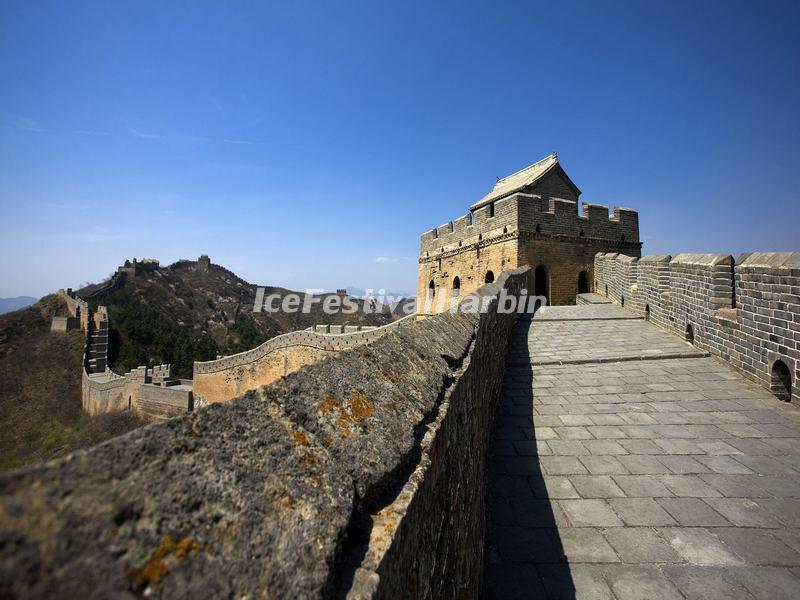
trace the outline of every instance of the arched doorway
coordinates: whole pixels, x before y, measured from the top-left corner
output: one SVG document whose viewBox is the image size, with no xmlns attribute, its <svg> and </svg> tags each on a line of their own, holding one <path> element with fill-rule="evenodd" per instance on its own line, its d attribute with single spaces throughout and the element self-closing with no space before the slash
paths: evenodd
<svg viewBox="0 0 800 600">
<path fill-rule="evenodd" d="M 435 284 L 433 280 L 432 279 L 429 283 L 427 291 L 427 296 L 428 300 L 433 300 L 435 295 Z"/>
<path fill-rule="evenodd" d="M 547 273 L 546 269 L 543 265 L 539 265 L 535 270 L 534 279 L 534 296 L 542 296 L 548 299 L 548 288 Z"/>
<path fill-rule="evenodd" d="M 586 271 L 580 271 L 578 278 L 578 293 L 580 294 L 589 293 L 588 279 Z"/>
<path fill-rule="evenodd" d="M 489 270 L 486 274 L 484 279 L 485 283 L 492 283 L 494 280 L 494 275 L 493 271 Z"/>
<path fill-rule="evenodd" d="M 685 336 L 685 340 L 691 344 L 694 345 L 694 332 L 692 324 L 688 324 L 686 328 Z"/>
<path fill-rule="evenodd" d="M 779 359 L 774 362 L 771 371 L 771 385 L 772 393 L 780 400 L 787 402 L 791 401 L 792 391 L 792 380 L 791 373 L 786 363 Z"/>
<path fill-rule="evenodd" d="M 460 295 L 460 279 L 457 275 L 453 281 L 453 286 L 452 293 L 453 297 L 459 297 Z"/>
</svg>

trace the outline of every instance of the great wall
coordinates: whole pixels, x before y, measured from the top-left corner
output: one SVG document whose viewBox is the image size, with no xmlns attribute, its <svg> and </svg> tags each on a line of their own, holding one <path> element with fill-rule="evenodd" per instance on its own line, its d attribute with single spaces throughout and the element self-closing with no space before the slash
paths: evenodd
<svg viewBox="0 0 800 600">
<path fill-rule="evenodd" d="M 800 400 L 796 383 L 800 370 L 800 253 L 754 253 L 744 253 L 737 261 L 727 254 L 681 254 L 674 256 L 646 256 L 640 259 L 614 253 L 598 254 L 595 260 L 595 290 L 630 310 L 726 362 L 748 378 L 769 389 L 781 400 Z"/>
<path fill-rule="evenodd" d="M 175 417 L 211 403 L 232 400 L 248 391 L 257 389 L 307 365 L 342 351 L 372 342 L 411 319 L 410 315 L 381 327 L 320 325 L 304 330 L 291 332 L 271 338 L 256 348 L 233 355 L 194 364 L 192 380 L 171 378 L 171 365 L 140 366 L 121 375 L 112 371 L 108 364 L 108 350 L 110 321 L 106 307 L 101 305 L 92 313 L 87 300 L 97 298 L 122 286 L 126 277 L 135 277 L 158 268 L 158 261 L 149 259 L 139 262 L 135 259 L 124 263 L 105 284 L 96 287 L 85 299 L 77 296 L 72 290 L 59 290 L 58 295 L 67 305 L 68 317 L 53 317 L 51 331 L 58 332 L 80 329 L 87 333 L 82 378 L 82 406 L 87 413 L 93 415 L 111 412 L 133 411 L 150 421 Z M 193 267 L 207 272 L 211 265 L 208 255 L 202 255 Z"/>
<path fill-rule="evenodd" d="M 578 191 L 552 156 L 501 181 L 465 217 L 421 236 L 418 297 L 448 296 L 447 306 L 476 298 L 489 300 L 490 311 L 430 310 L 379 329 L 334 335 L 305 330 L 277 337 L 250 351 L 194 365 L 194 411 L 133 432 L 67 459 L 0 476 L 0 572 L 10 595 L 100 597 L 131 593 L 165 598 L 177 595 L 382 598 L 573 597 L 703 598 L 725 590 L 759 598 L 791 597 L 799 584 L 800 544 L 783 530 L 800 527 L 800 413 L 797 409 L 800 360 L 800 253 L 694 254 L 642 257 L 636 212 L 584 205 L 584 215 L 577 215 Z M 548 297 L 553 305 L 532 315 L 497 310 L 502 290 L 518 297 L 531 291 Z M 169 377 L 166 371 L 142 367 L 135 379 L 141 403 Z M 102 332 L 103 320 L 73 297 L 76 321 Z"/>
</svg>

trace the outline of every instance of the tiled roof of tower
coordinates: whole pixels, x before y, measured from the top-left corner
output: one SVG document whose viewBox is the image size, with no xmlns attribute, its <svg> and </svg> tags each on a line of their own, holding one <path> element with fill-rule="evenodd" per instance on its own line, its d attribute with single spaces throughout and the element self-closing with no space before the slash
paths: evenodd
<svg viewBox="0 0 800 600">
<path fill-rule="evenodd" d="M 471 206 L 473 210 L 519 191 L 524 188 L 529 186 L 534 183 L 554 168 L 559 167 L 558 154 L 554 152 L 541 160 L 528 166 L 523 169 L 505 177 L 497 180 L 492 191 Z M 571 181 L 568 182 L 573 186 Z"/>
</svg>

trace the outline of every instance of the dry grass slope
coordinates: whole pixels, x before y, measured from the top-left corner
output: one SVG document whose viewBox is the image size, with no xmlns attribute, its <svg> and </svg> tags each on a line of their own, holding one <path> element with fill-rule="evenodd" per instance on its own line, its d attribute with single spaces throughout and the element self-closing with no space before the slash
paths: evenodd
<svg viewBox="0 0 800 600">
<path fill-rule="evenodd" d="M 0 316 L 0 471 L 59 457 L 77 449 L 91 446 L 142 425 L 142 421 L 131 415 L 107 415 L 100 417 L 90 417 L 83 413 L 81 406 L 81 364 L 84 340 L 82 332 L 50 333 L 49 329 L 52 316 L 65 313 L 65 308 L 56 296 L 47 296 L 31 307 Z"/>
</svg>

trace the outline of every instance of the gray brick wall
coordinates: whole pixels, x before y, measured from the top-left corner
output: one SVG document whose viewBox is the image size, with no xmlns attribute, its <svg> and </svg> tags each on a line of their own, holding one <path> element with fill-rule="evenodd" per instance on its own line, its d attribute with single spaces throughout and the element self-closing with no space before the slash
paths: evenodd
<svg viewBox="0 0 800 600">
<path fill-rule="evenodd" d="M 638 261 L 617 254 L 598 254 L 595 259 L 595 280 L 598 293 L 605 294 L 614 302 L 621 303 L 623 290 L 627 290 L 625 307 L 643 315 L 649 314 L 650 321 L 685 338 L 689 327 L 692 331 L 695 345 L 726 361 L 746 376 L 775 392 L 782 389 L 772 370 L 777 360 L 783 362 L 790 371 L 793 401 L 800 401 L 797 381 L 800 376 L 800 253 L 745 253 L 736 261 L 727 254 L 680 254 L 671 259 L 667 256 L 647 256 Z M 631 267 L 636 261 L 639 265 L 635 271 Z"/>
</svg>

